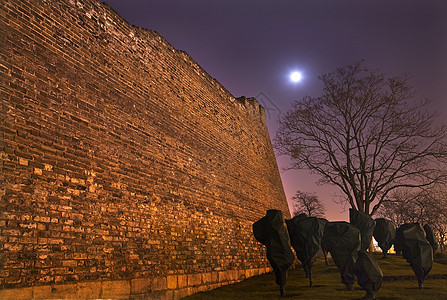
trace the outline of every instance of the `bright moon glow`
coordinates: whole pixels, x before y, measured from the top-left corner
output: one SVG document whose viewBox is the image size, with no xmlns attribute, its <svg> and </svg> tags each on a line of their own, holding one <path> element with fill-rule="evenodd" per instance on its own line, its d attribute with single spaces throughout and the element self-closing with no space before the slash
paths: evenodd
<svg viewBox="0 0 447 300">
<path fill-rule="evenodd" d="M 293 82 L 299 82 L 301 80 L 302 76 L 300 72 L 295 72 L 291 73 L 290 77 Z"/>
</svg>

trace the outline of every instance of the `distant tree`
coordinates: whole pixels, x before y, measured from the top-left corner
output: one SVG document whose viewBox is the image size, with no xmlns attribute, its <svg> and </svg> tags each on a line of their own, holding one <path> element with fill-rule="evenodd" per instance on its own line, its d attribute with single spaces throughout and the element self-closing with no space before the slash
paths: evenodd
<svg viewBox="0 0 447 300">
<path fill-rule="evenodd" d="M 445 251 L 447 247 L 447 217 L 444 213 L 441 220 L 438 220 L 441 222 L 435 222 L 433 225 L 434 230 L 438 237 L 438 243 L 441 251 Z"/>
<path fill-rule="evenodd" d="M 429 189 L 416 193 L 407 189 L 403 189 L 393 192 L 388 198 L 384 200 L 382 205 L 377 212 L 378 216 L 391 220 L 398 226 L 404 223 L 420 222 L 423 225 L 427 224 L 431 226 L 437 237 L 441 250 L 444 250 L 447 242 L 447 190 L 445 186 L 438 185 Z"/>
<path fill-rule="evenodd" d="M 305 96 L 302 100 L 296 101 L 292 109 L 279 120 L 279 125 L 274 144 L 279 153 L 291 156 L 291 169 L 308 169 L 321 176 L 318 184 L 332 184 L 339 187 L 351 207 L 373 216 L 390 193 L 402 187 L 421 188 L 446 180 L 446 174 L 442 172 L 446 167 L 447 157 L 446 126 L 433 127 L 434 115 L 426 112 L 427 101 L 414 102 L 412 89 L 408 76 L 386 78 L 384 74 L 368 70 L 359 63 L 339 68 L 334 72 L 322 75 L 319 78 L 323 84 L 323 94 L 319 97 Z"/>
<path fill-rule="evenodd" d="M 295 195 L 292 199 L 293 200 L 294 216 L 296 216 L 302 213 L 306 214 L 310 217 L 324 217 L 325 213 L 325 208 L 320 201 L 317 196 L 312 194 L 300 191 L 297 191 Z"/>
<path fill-rule="evenodd" d="M 382 205 L 377 212 L 377 216 L 388 219 L 394 222 L 397 227 L 405 223 L 421 222 L 421 224 L 426 217 L 428 208 L 432 203 L 422 192 L 413 192 L 408 189 L 401 189 L 393 192 L 382 202 Z"/>
</svg>

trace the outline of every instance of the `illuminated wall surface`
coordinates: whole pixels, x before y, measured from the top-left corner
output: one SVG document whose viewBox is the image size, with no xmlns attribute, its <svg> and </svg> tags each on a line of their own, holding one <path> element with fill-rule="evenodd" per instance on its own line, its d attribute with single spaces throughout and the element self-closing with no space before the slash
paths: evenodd
<svg viewBox="0 0 447 300">
<path fill-rule="evenodd" d="M 0 1 L 0 90 L 1 96 L 0 143 L 0 231 L 0 298 L 81 297 L 103 298 L 130 295 L 174 298 L 241 280 L 246 277 L 266 272 L 269 266 L 263 248 L 252 236 L 252 223 L 264 216 L 267 209 L 281 209 L 288 218 L 289 212 L 264 117 L 264 110 L 255 99 L 235 98 L 185 53 L 175 49 L 156 32 L 131 26 L 110 8 L 96 1 Z"/>
</svg>

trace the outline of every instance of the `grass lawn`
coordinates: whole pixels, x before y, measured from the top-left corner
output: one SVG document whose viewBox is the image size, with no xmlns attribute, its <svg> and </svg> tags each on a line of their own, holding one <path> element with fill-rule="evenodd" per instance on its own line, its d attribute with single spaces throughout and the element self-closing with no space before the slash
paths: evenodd
<svg viewBox="0 0 447 300">
<path fill-rule="evenodd" d="M 376 299 L 447 299 L 447 264 L 434 263 L 433 267 L 424 283 L 424 289 L 420 290 L 412 269 L 405 259 L 399 256 L 389 254 L 387 259 L 381 258 L 381 253 L 373 255 L 384 273 L 384 280 L 381 288 L 376 296 Z M 366 294 L 356 283 L 354 291 L 348 291 L 341 282 L 340 273 L 330 258 L 329 266 L 325 266 L 324 261 L 320 261 L 315 264 L 313 270 L 314 287 L 309 287 L 303 271 L 300 266 L 290 271 L 286 287 L 286 298 L 291 299 L 360 299 Z M 250 278 L 239 283 L 200 293 L 184 298 L 189 300 L 206 299 L 279 299 L 279 288 L 274 282 L 274 275 L 271 273 Z M 441 279 L 439 274 L 444 274 Z"/>
</svg>

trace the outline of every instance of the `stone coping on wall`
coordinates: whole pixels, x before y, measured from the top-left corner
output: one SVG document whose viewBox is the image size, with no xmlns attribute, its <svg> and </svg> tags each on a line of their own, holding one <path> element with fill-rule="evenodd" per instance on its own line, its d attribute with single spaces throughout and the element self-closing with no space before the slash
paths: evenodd
<svg viewBox="0 0 447 300">
<path fill-rule="evenodd" d="M 102 281 L 95 281 L 56 285 L 47 285 L 0 290 L 0 299 L 4 300 L 41 299 L 167 299 L 178 299 L 203 291 L 211 290 L 222 286 L 239 282 L 247 278 L 270 272 L 271 268 L 256 268 L 258 269 L 217 271 L 202 273 L 171 275 L 165 277 L 137 278 L 126 280 Z"/>
</svg>

